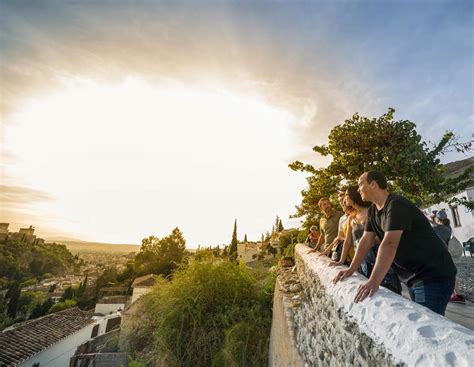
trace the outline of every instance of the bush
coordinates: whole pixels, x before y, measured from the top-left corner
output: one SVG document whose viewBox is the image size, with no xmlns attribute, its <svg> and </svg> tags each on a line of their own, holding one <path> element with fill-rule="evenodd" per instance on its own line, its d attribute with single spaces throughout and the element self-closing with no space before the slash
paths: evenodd
<svg viewBox="0 0 474 367">
<path fill-rule="evenodd" d="M 124 327 L 129 350 L 137 361 L 149 365 L 160 363 L 171 366 L 203 366 L 229 364 L 242 365 L 266 365 L 267 361 L 269 333 L 271 322 L 271 307 L 268 307 L 268 296 L 257 284 L 255 277 L 246 268 L 229 262 L 211 263 L 194 262 L 189 267 L 176 271 L 171 282 L 161 280 L 148 295 L 144 297 L 141 307 L 128 325 Z"/>
<path fill-rule="evenodd" d="M 49 309 L 48 314 L 49 314 L 65 310 L 70 308 L 75 307 L 77 302 L 74 300 L 68 299 L 63 302 L 59 302 L 55 304 Z"/>
</svg>

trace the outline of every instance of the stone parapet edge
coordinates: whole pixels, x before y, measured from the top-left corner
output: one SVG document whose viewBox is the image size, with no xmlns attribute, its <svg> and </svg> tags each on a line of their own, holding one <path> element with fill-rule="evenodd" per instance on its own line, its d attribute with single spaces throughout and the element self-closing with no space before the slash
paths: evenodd
<svg viewBox="0 0 474 367">
<path fill-rule="evenodd" d="M 299 243 L 295 248 L 295 256 L 301 258 L 313 274 L 318 277 L 335 304 L 336 308 L 344 310 L 350 320 L 358 324 L 360 330 L 384 348 L 395 360 L 410 366 L 471 366 L 474 353 L 474 332 L 400 296 L 384 288 L 380 289 L 374 296 L 356 304 L 353 301 L 358 286 L 367 280 L 362 275 L 356 274 L 337 284 L 333 284 L 332 280 L 338 272 L 347 267 L 328 267 L 329 259 L 315 254 L 308 254 L 309 247 Z"/>
</svg>

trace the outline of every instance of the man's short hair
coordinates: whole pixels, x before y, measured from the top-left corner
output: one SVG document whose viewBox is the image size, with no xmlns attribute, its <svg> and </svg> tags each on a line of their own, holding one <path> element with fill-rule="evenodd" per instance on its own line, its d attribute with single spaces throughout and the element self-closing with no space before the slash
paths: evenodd
<svg viewBox="0 0 474 367">
<path fill-rule="evenodd" d="M 369 184 L 374 181 L 377 183 L 381 190 L 382 189 L 387 189 L 387 181 L 384 175 L 381 173 L 377 171 L 368 171 L 366 177 L 366 179 Z"/>
<path fill-rule="evenodd" d="M 322 197 L 318 202 L 318 205 L 320 208 L 323 201 L 328 201 L 330 200 L 326 197 Z"/>
</svg>

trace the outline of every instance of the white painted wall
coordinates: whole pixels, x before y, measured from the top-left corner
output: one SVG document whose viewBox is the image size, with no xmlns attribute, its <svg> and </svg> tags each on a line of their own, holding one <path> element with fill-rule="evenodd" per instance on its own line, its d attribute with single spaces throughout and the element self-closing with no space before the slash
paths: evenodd
<svg viewBox="0 0 474 367">
<path fill-rule="evenodd" d="M 469 211 L 465 206 L 458 206 L 458 212 L 461 226 L 457 227 L 454 226 L 454 220 L 451 209 L 447 203 L 443 202 L 425 209 L 429 214 L 434 210 L 445 210 L 451 223 L 454 235 L 461 242 L 466 242 L 469 238 L 474 237 L 474 212 Z M 459 198 L 466 197 L 469 201 L 474 201 L 474 187 L 466 189 L 467 190 L 456 195 L 453 197 Z"/>
<path fill-rule="evenodd" d="M 133 290 L 132 298 L 131 303 L 133 303 L 137 300 L 142 296 L 148 293 L 153 288 L 151 287 L 134 287 Z"/>
<path fill-rule="evenodd" d="M 70 359 L 74 354 L 78 346 L 90 339 L 93 327 L 97 323 L 91 323 L 90 325 L 71 335 L 49 348 L 20 364 L 21 367 L 30 367 L 39 362 L 40 367 L 68 367 Z"/>
<path fill-rule="evenodd" d="M 118 312 L 119 310 L 123 311 L 125 306 L 126 305 L 122 303 L 120 304 L 111 304 L 97 303 L 95 309 L 95 314 L 109 315 L 110 314 Z"/>
</svg>

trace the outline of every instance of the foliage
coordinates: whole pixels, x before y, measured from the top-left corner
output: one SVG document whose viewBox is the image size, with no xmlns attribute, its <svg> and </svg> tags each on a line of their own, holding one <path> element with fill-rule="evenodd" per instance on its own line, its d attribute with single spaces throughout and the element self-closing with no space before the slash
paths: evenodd
<svg viewBox="0 0 474 367">
<path fill-rule="evenodd" d="M 64 245 L 44 243 L 35 245 L 14 239 L 9 239 L 0 244 L 0 277 L 4 277 L 9 281 L 23 281 L 33 277 L 40 279 L 46 274 L 60 275 L 74 268 L 74 257 Z"/>
<path fill-rule="evenodd" d="M 20 296 L 21 292 L 20 284 L 17 282 L 12 282 L 7 290 L 5 298 L 8 299 L 7 314 L 10 318 L 14 319 L 16 316 Z"/>
<path fill-rule="evenodd" d="M 237 257 L 237 246 L 238 242 L 237 237 L 237 221 L 235 218 L 234 226 L 231 243 L 230 248 L 230 254 L 229 254 L 232 260 L 235 260 Z"/>
<path fill-rule="evenodd" d="M 474 182 L 470 177 L 474 169 L 467 170 L 461 176 L 454 178 L 446 178 L 446 172 L 438 157 L 444 153 L 449 144 L 453 145 L 453 133 L 446 132 L 438 144 L 431 148 L 421 138 L 414 123 L 408 120 L 393 120 L 395 109 L 389 108 L 387 113 L 377 118 L 367 118 L 356 114 L 331 130 L 328 145 L 316 146 L 312 149 L 321 155 L 332 157 L 332 161 L 327 168 L 316 169 L 311 165 L 296 161 L 289 165 L 291 169 L 310 173 L 308 180 L 308 189 L 302 191 L 302 202 L 297 208 L 296 217 L 306 215 L 306 225 L 317 222 L 319 215 L 317 211 L 317 202 L 321 197 L 334 195 L 341 186 L 355 183 L 362 173 L 369 170 L 381 171 L 389 179 L 390 190 L 400 193 L 419 205 L 427 205 L 446 200 L 452 195 L 461 191 Z M 465 200 L 463 205 L 473 206 Z M 456 146 L 462 150 L 462 145 Z"/>
<path fill-rule="evenodd" d="M 132 320 L 124 329 L 129 344 L 128 348 L 136 360 L 146 365 L 193 366 L 228 365 L 266 365 L 269 331 L 271 320 L 271 308 L 268 304 L 269 294 L 261 290 L 256 279 L 247 268 L 228 261 L 200 263 L 196 261 L 187 267 L 176 271 L 170 283 L 162 279 L 147 296 Z"/>
<path fill-rule="evenodd" d="M 33 309 L 30 316 L 30 319 L 33 319 L 42 316 L 46 315 L 50 309 L 54 304 L 54 302 L 51 298 L 47 298 L 42 304 L 38 303 Z"/>
<path fill-rule="evenodd" d="M 62 302 L 59 302 L 55 304 L 49 309 L 48 314 L 49 314 L 65 310 L 76 306 L 77 302 L 76 300 L 69 299 Z"/>
<path fill-rule="evenodd" d="M 182 233 L 178 228 L 174 228 L 171 234 L 161 239 L 154 236 L 151 236 L 142 240 L 140 251 L 136 256 L 134 266 L 135 275 L 138 276 L 153 273 L 153 274 L 169 276 L 179 265 L 183 261 L 185 252 L 185 240 Z"/>
<path fill-rule="evenodd" d="M 41 292 L 25 291 L 27 292 L 21 292 L 18 302 L 17 314 L 19 314 L 26 318 L 29 317 L 37 305 L 41 305 L 44 301 L 45 298 Z"/>
</svg>

